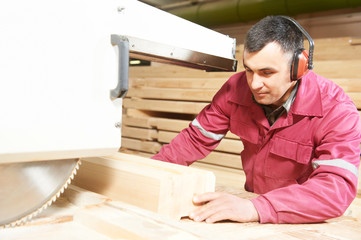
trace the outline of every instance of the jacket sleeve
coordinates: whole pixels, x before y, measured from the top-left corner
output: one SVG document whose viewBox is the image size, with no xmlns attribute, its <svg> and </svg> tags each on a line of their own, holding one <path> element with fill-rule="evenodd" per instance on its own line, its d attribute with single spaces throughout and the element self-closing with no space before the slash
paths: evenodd
<svg viewBox="0 0 361 240">
<path fill-rule="evenodd" d="M 190 123 L 188 128 L 182 130 L 170 143 L 163 146 L 158 154 L 154 155 L 152 159 L 160 160 L 183 165 L 189 165 L 195 161 L 202 159 L 215 149 L 228 130 L 229 124 L 229 116 L 225 110 L 229 108 L 227 105 L 227 95 L 229 91 L 229 85 L 227 81 L 214 97 L 211 103 L 204 108 L 194 120 Z"/>
<path fill-rule="evenodd" d="M 320 139 L 319 144 L 315 149 L 314 157 L 312 160 L 312 167 L 313 171 L 308 180 L 301 184 L 296 184 L 286 187 L 273 190 L 256 198 L 251 200 L 255 206 L 260 216 L 261 223 L 300 223 L 321 222 L 325 220 L 341 216 L 354 199 L 357 193 L 358 169 L 360 161 L 360 153 L 361 131 L 359 115 L 355 107 L 352 103 L 344 103 L 338 105 L 327 115 L 315 134 Z"/>
</svg>

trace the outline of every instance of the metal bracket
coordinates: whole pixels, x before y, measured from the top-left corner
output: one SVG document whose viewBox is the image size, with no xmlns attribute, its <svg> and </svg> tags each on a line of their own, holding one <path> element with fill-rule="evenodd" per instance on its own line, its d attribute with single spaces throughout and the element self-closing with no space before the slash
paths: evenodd
<svg viewBox="0 0 361 240">
<path fill-rule="evenodd" d="M 118 47 L 119 54 L 118 65 L 118 81 L 117 85 L 115 89 L 110 90 L 110 98 L 112 99 L 121 98 L 125 97 L 125 96 L 128 91 L 129 83 L 128 84 L 129 74 L 129 41 L 126 37 L 118 35 L 112 34 L 111 37 L 111 43 L 113 46 L 117 45 Z"/>
</svg>

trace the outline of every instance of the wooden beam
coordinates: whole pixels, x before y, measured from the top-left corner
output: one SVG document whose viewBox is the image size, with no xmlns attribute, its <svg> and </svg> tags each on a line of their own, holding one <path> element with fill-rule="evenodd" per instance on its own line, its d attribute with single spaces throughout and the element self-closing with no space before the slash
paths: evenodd
<svg viewBox="0 0 361 240">
<path fill-rule="evenodd" d="M 160 78 L 175 78 L 173 79 L 180 78 L 224 78 L 226 79 L 235 73 L 233 72 L 207 72 L 203 70 L 195 69 L 173 65 L 161 63 L 157 63 L 153 62 L 152 66 L 142 67 L 129 67 L 129 76 L 131 79 L 131 84 L 133 84 L 133 78 L 141 78 L 145 77 Z"/>
<path fill-rule="evenodd" d="M 162 144 L 152 141 L 144 141 L 137 139 L 133 139 L 125 137 L 122 137 L 121 142 L 121 146 L 124 148 L 146 152 L 155 154 L 161 150 Z"/>
<path fill-rule="evenodd" d="M 144 87 L 140 88 L 129 88 L 127 95 L 129 97 L 135 97 L 149 99 L 154 99 L 175 100 L 189 101 L 206 102 L 210 102 L 217 91 L 212 89 L 185 89 L 163 88 L 155 88 Z"/>
<path fill-rule="evenodd" d="M 92 230 L 110 239 L 118 240 L 122 239 L 135 240 L 152 240 L 156 239 L 159 240 L 174 239 L 199 240 L 204 239 L 191 232 L 188 232 L 184 229 L 169 224 L 168 226 L 169 219 L 165 219 L 151 212 L 144 211 L 143 209 L 139 209 L 121 202 L 111 202 L 100 206 L 95 206 L 78 210 L 74 215 L 74 223 Z"/>
<path fill-rule="evenodd" d="M 355 78 L 360 75 L 359 74 L 359 66 L 361 66 L 361 60 L 326 60 L 322 61 L 315 61 L 315 67 L 314 72 L 322 76 L 330 79 L 335 78 Z"/>
<path fill-rule="evenodd" d="M 357 108 L 360 109 L 361 109 L 361 93 L 347 93 L 347 95 L 349 95 Z"/>
<path fill-rule="evenodd" d="M 225 152 L 240 154 L 240 153 L 243 149 L 243 144 L 240 140 L 226 139 L 222 139 L 222 140 L 215 150 Z M 158 133 L 158 140 L 159 142 L 168 143 L 178 134 L 174 132 L 160 131 Z"/>
<path fill-rule="evenodd" d="M 175 132 L 179 132 L 185 128 L 187 128 L 189 125 L 191 121 L 187 120 L 171 119 L 159 118 L 155 118 L 154 121 L 156 122 L 157 128 L 157 129 L 162 130 L 172 131 Z M 237 139 L 239 140 L 240 138 L 236 135 L 230 132 L 228 132 L 225 137 L 226 138 Z"/>
<path fill-rule="evenodd" d="M 188 120 L 174 119 L 158 118 L 157 117 L 156 122 L 157 129 L 162 130 L 177 132 L 179 132 L 183 129 L 188 127 L 191 121 Z"/>
<path fill-rule="evenodd" d="M 151 128 L 156 127 L 156 124 L 153 118 L 146 116 L 129 116 L 123 113 L 122 120 L 123 125 L 138 127 L 145 128 Z"/>
<path fill-rule="evenodd" d="M 73 184 L 82 188 L 107 196 L 114 200 L 122 201 L 160 214 L 173 219 L 179 219 L 184 216 L 188 216 L 191 210 L 195 207 L 192 202 L 194 194 L 214 191 L 215 187 L 215 177 L 212 172 L 179 165 L 159 161 L 132 155 L 117 153 L 116 155 L 100 158 L 90 158 L 82 159 L 83 164 L 75 179 Z"/>
<path fill-rule="evenodd" d="M 356 79 L 348 78 L 350 79 L 338 78 L 332 78 L 334 79 L 329 79 L 331 80 L 341 87 L 343 88 L 343 89 L 346 93 L 357 92 L 360 94 L 361 94 L 361 78 L 359 79 L 354 78 Z"/>
<path fill-rule="evenodd" d="M 191 121 L 187 120 L 178 119 L 158 118 L 158 117 L 132 116 L 123 115 L 123 125 L 127 126 L 131 126 L 143 128 L 155 128 L 159 130 L 163 130 L 175 132 L 179 133 L 179 132 L 188 127 Z M 230 132 L 228 132 L 225 137 L 226 138 L 235 139 L 239 140 L 238 136 Z"/>
<path fill-rule="evenodd" d="M 199 162 L 226 167 L 236 169 L 242 169 L 242 164 L 240 154 L 234 154 L 221 152 L 213 151 L 208 156 L 203 159 L 198 161 Z"/>
<path fill-rule="evenodd" d="M 219 89 L 225 82 L 228 79 L 224 77 L 218 78 L 194 78 L 190 77 L 180 78 L 176 78 L 168 76 L 169 77 L 146 77 L 140 78 L 138 77 L 131 79 L 132 83 L 132 87 L 137 88 L 141 87 L 158 88 L 166 88 L 187 89 Z"/>
<path fill-rule="evenodd" d="M 182 113 L 193 114 L 197 114 L 209 103 L 197 102 L 199 103 L 189 102 L 174 101 L 156 100 L 134 99 L 125 98 L 123 101 L 123 106 L 126 108 L 134 108 L 139 110 L 156 111 L 163 112 Z"/>
<path fill-rule="evenodd" d="M 127 137 L 140 139 L 147 140 L 156 140 L 158 136 L 158 133 L 156 129 L 143 128 L 124 126 L 122 126 L 122 136 Z"/>
<path fill-rule="evenodd" d="M 359 60 L 361 53 L 361 45 L 352 44 L 353 38 L 355 44 L 356 38 L 348 37 L 343 38 L 323 38 L 314 40 L 316 48 L 314 57 L 315 61 L 330 60 Z"/>
<path fill-rule="evenodd" d="M 216 177 L 217 181 L 217 187 L 220 188 L 226 187 L 227 188 L 240 189 L 244 189 L 244 185 L 246 180 L 246 178 L 245 174 L 243 170 L 229 168 L 227 167 L 219 166 L 197 161 L 198 162 L 195 162 L 190 166 L 199 169 L 210 171 L 214 173 Z M 217 188 L 216 191 L 220 191 Z"/>
</svg>

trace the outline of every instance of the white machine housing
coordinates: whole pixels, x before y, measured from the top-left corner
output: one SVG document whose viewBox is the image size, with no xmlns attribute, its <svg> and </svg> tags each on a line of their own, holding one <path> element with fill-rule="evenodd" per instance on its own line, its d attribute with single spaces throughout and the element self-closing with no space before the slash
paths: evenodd
<svg viewBox="0 0 361 240">
<path fill-rule="evenodd" d="M 99 156 L 111 154 L 119 150 L 121 139 L 122 98 L 111 99 L 110 91 L 118 85 L 119 51 L 117 45 L 111 43 L 111 35 L 128 36 L 191 51 L 226 59 L 234 60 L 235 40 L 229 37 L 134 0 L 64 0 L 55 2 L 46 0 L 17 0 L 0 2 L 0 114 L 0 163 L 34 161 Z"/>
</svg>

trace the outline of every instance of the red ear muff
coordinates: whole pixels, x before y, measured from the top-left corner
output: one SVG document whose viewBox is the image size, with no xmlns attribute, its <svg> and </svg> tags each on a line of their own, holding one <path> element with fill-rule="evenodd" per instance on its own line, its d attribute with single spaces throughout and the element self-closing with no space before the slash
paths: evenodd
<svg viewBox="0 0 361 240">
<path fill-rule="evenodd" d="M 307 50 L 303 49 L 300 49 L 295 52 L 292 63 L 291 64 L 291 70 L 290 72 L 291 80 L 297 80 L 304 76 L 308 71 L 310 69 L 308 68 L 309 62 L 309 55 Z"/>
<path fill-rule="evenodd" d="M 291 65 L 290 76 L 291 80 L 297 80 L 304 76 L 308 71 L 308 70 L 313 69 L 313 60 L 314 42 L 311 37 L 299 23 L 292 18 L 291 18 L 287 16 L 279 16 L 286 19 L 293 23 L 302 33 L 307 39 L 309 43 L 309 52 L 304 49 L 300 49 L 295 52 Z"/>
</svg>

